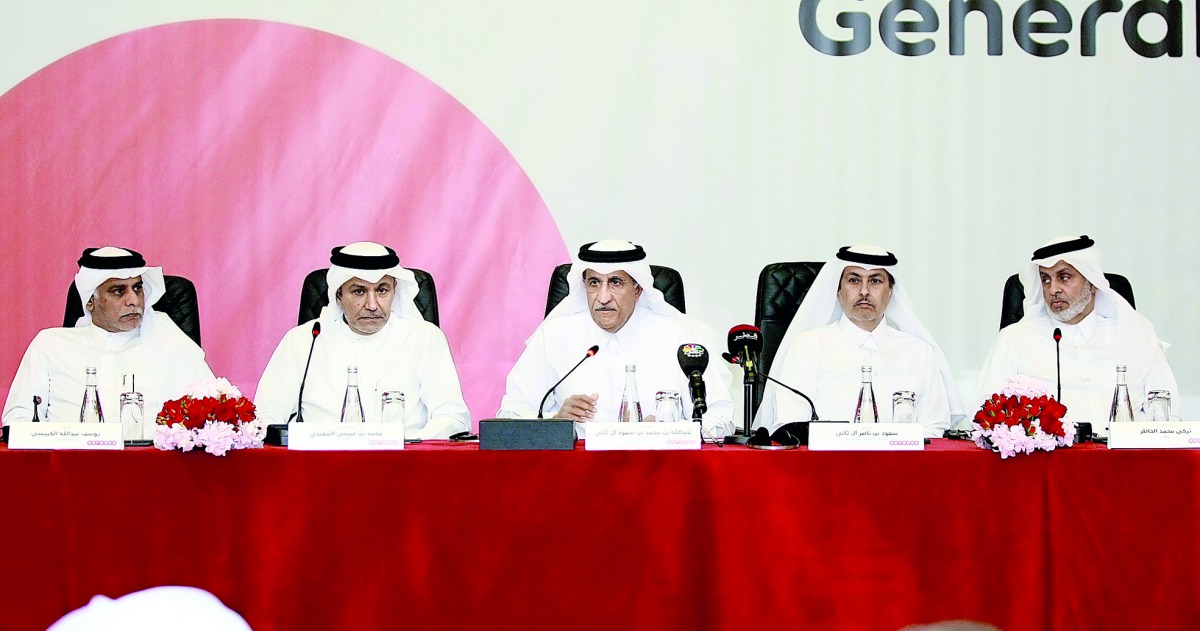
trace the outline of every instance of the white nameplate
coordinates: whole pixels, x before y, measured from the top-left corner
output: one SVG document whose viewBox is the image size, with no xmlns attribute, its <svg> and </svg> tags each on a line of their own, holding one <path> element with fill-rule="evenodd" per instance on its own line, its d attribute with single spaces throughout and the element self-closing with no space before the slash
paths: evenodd
<svg viewBox="0 0 1200 631">
<path fill-rule="evenodd" d="M 13 422 L 10 429 L 9 449 L 58 449 L 81 450 L 122 450 L 124 446 L 121 423 L 115 423 L 28 422 Z"/>
<path fill-rule="evenodd" d="M 701 448 L 700 424 L 695 422 L 657 423 L 653 422 L 635 423 L 621 423 L 587 422 L 586 429 L 585 450 L 697 450 Z"/>
<path fill-rule="evenodd" d="M 924 428 L 922 424 L 914 423 L 824 423 L 814 422 L 809 425 L 809 449 L 815 451 L 821 450 L 836 451 L 918 451 L 924 449 Z"/>
<path fill-rule="evenodd" d="M 404 426 L 400 423 L 323 423 L 304 422 L 288 424 L 288 448 L 292 450 L 335 451 L 355 451 L 400 450 L 404 448 Z"/>
<path fill-rule="evenodd" d="M 1200 448 L 1200 422 L 1123 422 L 1110 424 L 1108 443 L 1109 449 L 1128 448 L 1151 449 L 1179 449 Z"/>
</svg>

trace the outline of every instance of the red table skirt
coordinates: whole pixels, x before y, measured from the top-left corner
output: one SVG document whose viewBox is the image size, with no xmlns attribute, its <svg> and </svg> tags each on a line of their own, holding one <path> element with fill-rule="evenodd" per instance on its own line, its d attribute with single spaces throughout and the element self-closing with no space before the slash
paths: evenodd
<svg viewBox="0 0 1200 631">
<path fill-rule="evenodd" d="M 1003 460 L 968 443 L 937 441 L 924 453 L 760 452 L 737 447 L 686 452 L 480 452 L 472 445 L 425 444 L 397 453 L 319 453 L 270 448 L 215 457 L 203 453 L 10 451 L 0 445 L 0 473 L 6 483 L 2 525 L 6 548 L 0 558 L 0 629 L 41 629 L 96 594 L 119 595 L 157 585 L 178 584 L 206 588 L 244 616 L 254 629 L 487 628 L 814 628 L 893 629 L 912 623 L 961 618 L 990 622 L 1005 629 L 1200 629 L 1200 521 L 1197 517 L 1200 454 L 1184 451 L 1111 451 L 1091 445 Z"/>
</svg>

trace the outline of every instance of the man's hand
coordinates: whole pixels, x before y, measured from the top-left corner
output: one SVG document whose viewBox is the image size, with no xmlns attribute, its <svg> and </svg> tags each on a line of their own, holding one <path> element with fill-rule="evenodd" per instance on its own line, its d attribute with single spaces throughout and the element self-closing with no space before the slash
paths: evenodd
<svg viewBox="0 0 1200 631">
<path fill-rule="evenodd" d="M 584 395 L 573 395 L 567 398 L 561 408 L 553 417 L 556 418 L 569 419 L 578 422 L 583 422 L 593 418 L 596 408 L 596 404 L 598 400 L 598 393 L 594 393 L 590 396 Z"/>
</svg>

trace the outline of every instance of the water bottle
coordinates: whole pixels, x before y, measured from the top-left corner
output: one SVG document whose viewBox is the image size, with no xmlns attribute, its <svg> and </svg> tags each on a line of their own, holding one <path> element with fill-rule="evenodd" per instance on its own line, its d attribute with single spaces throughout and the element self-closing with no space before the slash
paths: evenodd
<svg viewBox="0 0 1200 631">
<path fill-rule="evenodd" d="M 876 400 L 873 390 L 872 377 L 872 367 L 868 365 L 861 366 L 861 385 L 857 403 L 854 421 L 856 423 L 878 423 L 878 412 Z"/>
<path fill-rule="evenodd" d="M 358 386 L 358 373 L 356 365 L 347 367 L 347 384 L 341 414 L 341 423 L 360 423 L 365 422 L 363 406 Z"/>
<path fill-rule="evenodd" d="M 85 390 L 81 407 L 80 418 L 80 423 L 104 423 L 104 418 L 97 388 L 96 367 L 87 367 L 85 371 L 86 377 L 85 386 Z"/>
<path fill-rule="evenodd" d="M 624 389 L 620 404 L 618 419 L 621 422 L 642 422 L 642 414 L 636 386 L 636 366 L 632 364 L 628 364 L 625 369 L 626 376 Z"/>
<path fill-rule="evenodd" d="M 1117 422 L 1131 422 L 1134 420 L 1131 402 L 1126 379 L 1126 365 L 1116 365 L 1116 383 L 1108 420 L 1111 430 L 1111 424 Z"/>
</svg>

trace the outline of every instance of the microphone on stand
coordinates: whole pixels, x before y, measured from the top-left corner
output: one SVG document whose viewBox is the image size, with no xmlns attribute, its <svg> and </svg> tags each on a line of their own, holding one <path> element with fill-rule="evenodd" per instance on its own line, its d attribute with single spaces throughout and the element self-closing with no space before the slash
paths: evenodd
<svg viewBox="0 0 1200 631">
<path fill-rule="evenodd" d="M 584 356 L 545 393 L 539 405 L 537 419 L 543 419 L 543 409 L 544 405 L 551 393 L 586 360 L 594 356 L 600 349 L 599 345 L 594 345 L 587 350 Z"/>
<path fill-rule="evenodd" d="M 768 374 L 760 370 L 757 374 L 785 389 L 803 398 L 809 403 L 811 411 L 811 421 L 818 421 L 819 417 L 812 399 L 807 395 L 801 391 L 779 381 Z M 740 364 L 740 358 L 729 353 L 723 353 L 722 356 L 727 362 L 734 364 Z"/>
<path fill-rule="evenodd" d="M 689 391 L 693 404 L 693 420 L 699 420 L 707 410 L 706 397 L 706 389 L 703 378 L 703 372 L 707 367 L 709 360 L 708 351 L 701 344 L 684 344 L 679 347 L 677 356 L 680 367 L 689 380 Z"/>
<path fill-rule="evenodd" d="M 743 390 L 743 424 L 741 436 L 726 436 L 725 442 L 731 444 L 746 444 L 752 436 L 751 428 L 758 401 L 758 358 L 763 348 L 763 337 L 760 328 L 747 324 L 731 327 L 727 339 L 728 352 L 722 355 L 736 358 L 734 362 L 744 368 Z"/>
<path fill-rule="evenodd" d="M 727 342 L 729 354 L 739 358 L 739 364 L 744 368 L 747 380 L 756 379 L 758 358 L 763 348 L 763 334 L 757 326 L 745 324 L 732 327 L 728 333 Z"/>
<path fill-rule="evenodd" d="M 303 422 L 302 413 L 302 397 L 316 340 L 319 335 L 321 330 L 320 321 L 318 320 L 313 324 L 312 331 L 312 340 L 310 344 L 310 349 L 306 361 L 305 368 L 299 390 L 296 414 L 294 418 L 294 422 Z"/>
<path fill-rule="evenodd" d="M 703 375 L 709 362 L 708 350 L 700 344 L 688 343 L 680 346 L 677 352 L 677 358 L 681 369 L 689 380 L 689 393 L 692 400 L 692 420 L 700 424 L 702 435 L 707 437 L 708 441 L 723 448 L 723 443 L 719 441 L 704 428 L 702 420 L 703 413 L 707 412 L 706 391 Z"/>
<path fill-rule="evenodd" d="M 1061 366 L 1060 343 L 1062 336 L 1061 329 L 1056 327 L 1053 332 L 1053 338 L 1055 342 L 1056 354 L 1056 370 L 1057 392 L 1057 399 L 1060 404 L 1062 402 L 1061 387 Z"/>
</svg>

